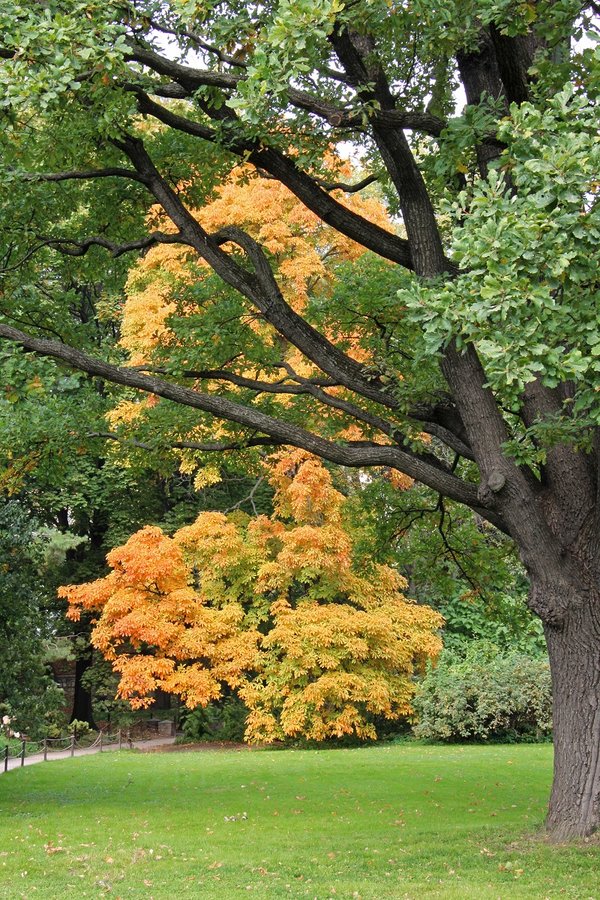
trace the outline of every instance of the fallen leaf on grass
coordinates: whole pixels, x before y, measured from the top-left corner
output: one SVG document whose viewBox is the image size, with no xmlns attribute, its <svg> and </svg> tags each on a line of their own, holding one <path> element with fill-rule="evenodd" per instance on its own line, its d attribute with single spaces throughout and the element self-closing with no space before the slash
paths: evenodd
<svg viewBox="0 0 600 900">
<path fill-rule="evenodd" d="M 49 842 L 50 843 L 44 844 L 44 848 L 45 852 L 49 855 L 62 852 L 65 852 L 65 848 L 61 846 L 56 846 Z"/>
</svg>

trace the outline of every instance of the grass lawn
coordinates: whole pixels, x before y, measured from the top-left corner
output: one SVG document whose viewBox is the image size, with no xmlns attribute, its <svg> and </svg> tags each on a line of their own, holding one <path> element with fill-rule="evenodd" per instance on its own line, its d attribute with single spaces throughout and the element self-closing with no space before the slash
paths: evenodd
<svg viewBox="0 0 600 900">
<path fill-rule="evenodd" d="M 414 745 L 383 745 L 354 750 L 222 752 L 146 754 L 126 751 L 36 765 L 0 776 L 0 896 L 4 898 L 70 898 L 110 896 L 126 898 L 238 898 L 245 897 L 374 898 L 578 898 L 600 898 L 600 846 L 591 844 L 568 848 L 547 846 L 536 834 L 542 823 L 551 777 L 551 746 L 433 747 Z"/>
</svg>

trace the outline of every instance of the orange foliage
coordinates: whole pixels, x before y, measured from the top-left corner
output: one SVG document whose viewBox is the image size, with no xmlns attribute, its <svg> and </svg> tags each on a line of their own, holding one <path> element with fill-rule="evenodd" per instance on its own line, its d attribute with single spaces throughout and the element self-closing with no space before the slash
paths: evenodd
<svg viewBox="0 0 600 900">
<path fill-rule="evenodd" d="M 325 265 L 325 259 L 353 259 L 365 252 L 364 248 L 324 224 L 278 181 L 261 177 L 249 165 L 235 168 L 228 180 L 217 189 L 216 199 L 192 214 L 209 233 L 235 222 L 263 246 L 273 257 L 274 271 L 283 295 L 295 310 L 303 311 L 311 289 L 332 282 L 331 269 Z M 150 250 L 135 266 L 128 281 L 127 298 L 122 314 L 121 343 L 129 352 L 132 365 L 143 364 L 157 346 L 170 340 L 166 319 L 178 309 L 173 299 L 177 283 L 190 282 L 192 275 L 185 263 L 191 259 L 189 248 L 162 243 Z M 383 227 L 392 228 L 383 205 L 376 200 L 353 195 L 349 198 L 337 191 L 336 199 Z M 163 221 L 158 210 L 152 210 L 153 224 L 169 231 L 169 221 Z M 254 327 L 266 329 L 262 324 Z M 343 169 L 342 174 L 351 175 Z"/>
<path fill-rule="evenodd" d="M 361 737 L 375 737 L 372 716 L 381 715 L 391 719 L 410 715 L 414 673 L 439 652 L 441 617 L 428 607 L 417 605 L 403 597 L 404 581 L 396 571 L 356 555 L 352 534 L 344 522 L 344 498 L 333 486 L 330 475 L 317 459 L 300 450 L 277 456 L 271 475 L 276 513 L 270 518 L 207 512 L 169 538 L 157 528 L 145 527 L 107 557 L 112 570 L 107 577 L 86 585 L 63 587 L 60 592 L 69 602 L 71 619 L 86 610 L 98 613 L 91 640 L 121 675 L 119 695 L 138 707 L 149 704 L 156 688 L 179 695 L 190 708 L 216 700 L 224 683 L 235 689 L 248 707 L 247 738 L 252 741 L 272 741 L 292 734 L 320 740 L 353 732 Z"/>
</svg>

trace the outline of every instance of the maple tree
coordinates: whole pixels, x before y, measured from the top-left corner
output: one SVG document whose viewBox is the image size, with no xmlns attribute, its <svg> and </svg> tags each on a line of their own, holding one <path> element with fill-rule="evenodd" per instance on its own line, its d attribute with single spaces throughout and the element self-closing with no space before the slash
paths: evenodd
<svg viewBox="0 0 600 900">
<path fill-rule="evenodd" d="M 111 574 L 94 582 L 59 589 L 70 603 L 69 616 L 77 620 L 84 610 L 97 616 L 91 639 L 120 675 L 119 694 L 135 707 L 149 705 L 157 688 L 178 695 L 191 709 L 219 698 L 223 683 L 236 690 L 249 709 L 246 735 L 251 741 L 271 741 L 292 735 L 321 740 L 353 733 L 363 738 L 376 737 L 372 716 L 394 719 L 410 716 L 414 686 L 413 675 L 440 651 L 442 617 L 430 608 L 410 602 L 403 595 L 404 579 L 390 567 L 374 564 L 354 550 L 353 539 L 343 521 L 344 497 L 333 487 L 329 473 L 318 460 L 301 451 L 280 456 L 269 475 L 275 489 L 273 517 L 207 512 L 169 538 L 157 527 L 146 527 L 108 555 Z"/>
<path fill-rule="evenodd" d="M 272 739 L 283 734 L 302 734 L 319 739 L 353 730 L 362 736 L 373 735 L 373 728 L 363 721 L 357 703 L 368 711 L 396 718 L 409 713 L 413 686 L 408 678 L 415 665 L 436 654 L 441 643 L 435 633 L 442 619 L 430 609 L 407 603 L 400 593 L 402 579 L 390 568 L 369 566 L 368 578 L 355 570 L 367 567 L 367 560 L 351 560 L 352 543 L 340 520 L 341 494 L 332 488 L 328 474 L 317 461 L 298 455 L 282 459 L 272 475 L 277 485 L 275 518 L 258 517 L 242 526 L 221 513 L 203 513 L 193 525 L 179 530 L 171 540 L 155 527 L 144 529 L 107 557 L 113 573 L 96 583 L 61 589 L 72 605 L 73 618 L 83 610 L 102 610 L 92 640 L 121 674 L 120 694 L 138 704 L 150 703 L 149 693 L 158 688 L 179 694 L 190 707 L 217 698 L 221 680 L 238 689 L 250 708 L 249 735 L 256 739 Z M 149 647 L 151 652 L 126 653 L 128 647 Z M 257 628 L 270 619 L 272 625 L 265 636 Z M 249 683 L 242 687 L 247 671 L 257 670 Z M 273 711 L 286 698 L 277 717 Z M 188 582 L 197 581 L 201 587 L 195 590 Z"/>
<path fill-rule="evenodd" d="M 555 772 L 547 827 L 559 839 L 590 834 L 600 823 L 600 667 L 598 507 L 598 335 L 596 250 L 599 237 L 597 107 L 600 85 L 596 3 L 573 0 L 488 0 L 396 3 L 383 0 L 277 0 L 257 5 L 179 0 L 93 3 L 68 0 L 27 8 L 12 0 L 3 7 L 1 104 L 7 121 L 2 135 L 3 339 L 126 388 L 164 398 L 184 409 L 177 428 L 161 402 L 152 418 L 161 438 L 141 432 L 140 443 L 204 452 L 274 444 L 296 446 L 339 465 L 390 467 L 465 507 L 513 539 L 529 577 L 529 605 L 543 622 L 553 675 Z M 188 317 L 157 372 L 124 365 L 117 353 L 87 353 L 61 333 L 62 299 L 53 296 L 50 318 L 41 323 L 34 312 L 53 281 L 57 255 L 102 270 L 102 250 L 117 258 L 158 246 L 180 246 L 214 271 L 188 297 L 201 310 L 210 292 L 217 299 L 211 316 Z M 371 252 L 339 264 L 334 289 L 297 308 L 284 294 L 276 258 L 262 246 L 278 234 L 242 228 L 235 219 L 213 231 L 197 212 L 215 201 L 215 191 L 237 160 L 281 183 L 330 228 Z M 340 188 L 350 196 L 376 180 L 404 230 L 389 228 L 338 201 L 330 164 L 331 146 L 346 140 L 361 154 L 365 177 Z M 249 315 L 273 328 L 280 340 L 255 342 L 267 355 L 251 377 L 236 370 L 234 344 L 243 331 L 250 359 L 253 329 L 243 327 Z M 211 416 L 232 423 L 224 433 L 189 441 L 194 424 L 205 433 Z M 347 341 L 354 328 L 367 355 L 356 359 Z M 287 352 L 297 352 L 310 369 L 307 376 L 290 365 Z M 142 226 L 140 215 L 159 205 L 160 219 Z M 273 402 L 274 392 L 302 399 L 289 405 Z M 359 430 L 343 433 L 331 409 Z M 188 370 L 186 344 L 203 366 Z M 279 367 L 278 383 L 263 375 L 267 366 Z"/>
</svg>

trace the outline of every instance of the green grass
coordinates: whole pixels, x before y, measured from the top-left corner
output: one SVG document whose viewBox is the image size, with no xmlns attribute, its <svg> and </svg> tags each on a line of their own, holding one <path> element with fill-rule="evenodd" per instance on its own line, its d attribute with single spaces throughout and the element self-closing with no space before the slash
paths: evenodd
<svg viewBox="0 0 600 900">
<path fill-rule="evenodd" d="M 343 898 L 502 898 L 600 898 L 600 848 L 591 844 L 568 848 L 548 846 L 539 836 L 551 777 L 550 746 L 437 747 L 383 745 L 352 750 L 173 753 L 167 754 L 112 753 L 38 765 L 0 776 L 0 897 L 5 898 L 70 898 L 110 896 L 126 898 L 270 898 L 274 897 Z"/>
</svg>

